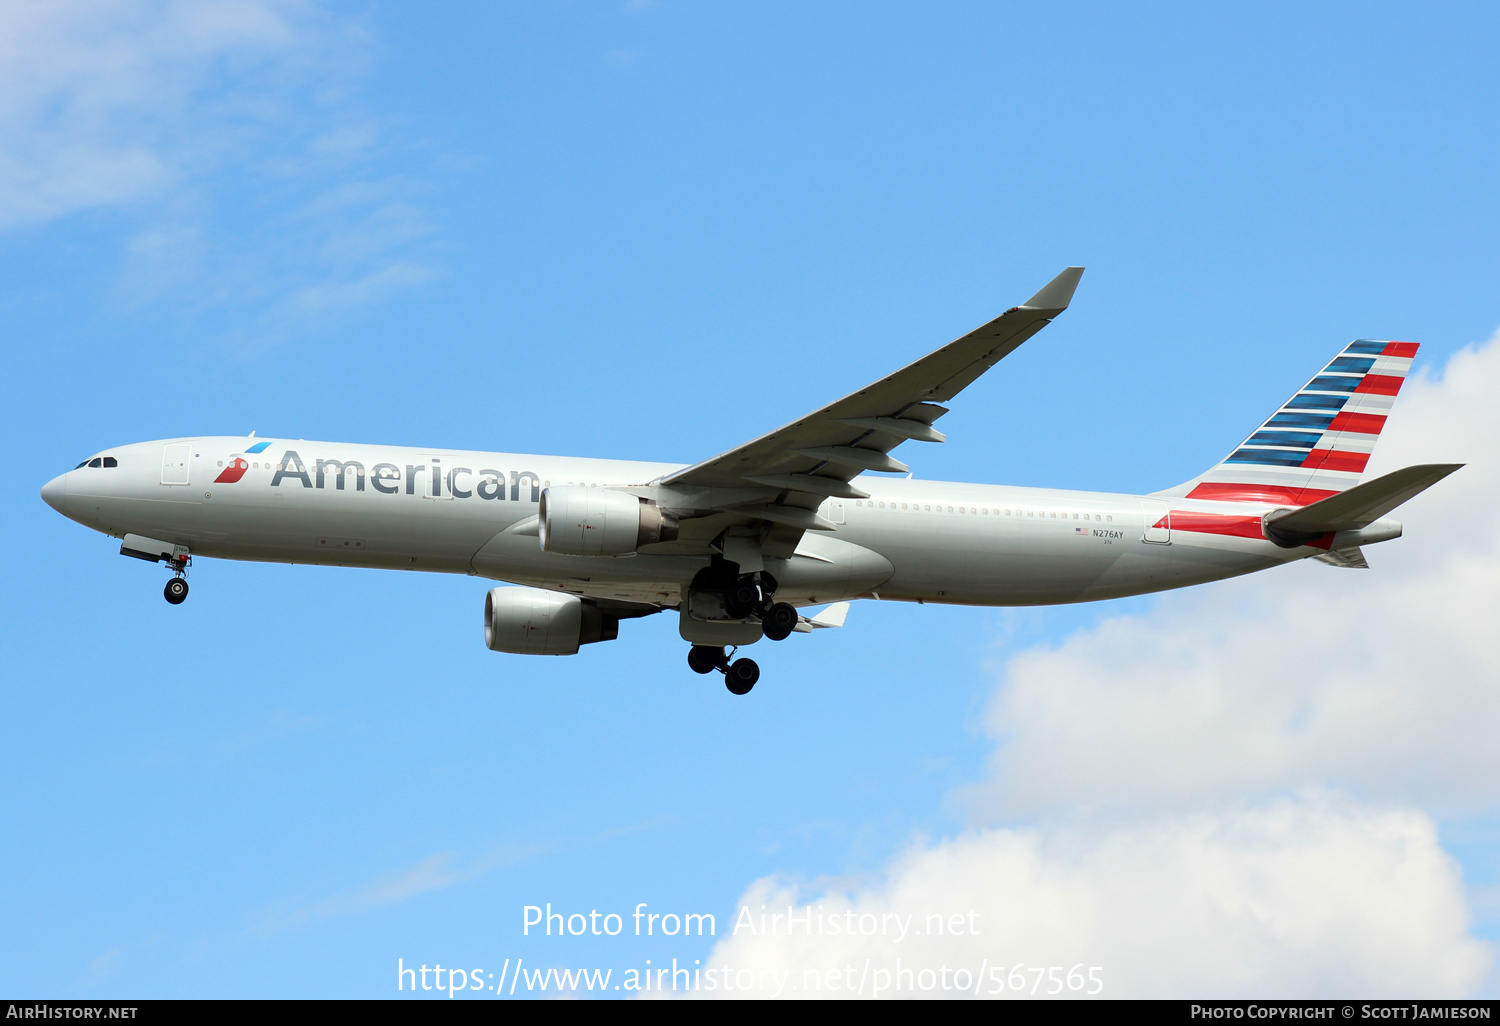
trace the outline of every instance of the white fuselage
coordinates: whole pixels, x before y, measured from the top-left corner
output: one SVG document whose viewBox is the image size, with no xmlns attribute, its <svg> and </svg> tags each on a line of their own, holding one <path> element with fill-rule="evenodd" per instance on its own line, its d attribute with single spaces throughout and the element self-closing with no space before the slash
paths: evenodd
<svg viewBox="0 0 1500 1026">
<path fill-rule="evenodd" d="M 208 437 L 139 443 L 107 450 L 117 467 L 80 467 L 49 483 L 42 495 L 69 518 L 113 536 L 141 535 L 187 547 L 193 555 L 231 559 L 461 573 L 601 598 L 675 606 L 707 557 L 667 544 L 635 555 L 588 557 L 543 552 L 535 529 L 540 488 L 569 485 L 641 487 L 679 469 L 680 465 L 277 439 L 258 454 L 244 437 Z M 1034 605 L 1114 598 L 1227 578 L 1308 556 L 1317 548 L 1282 549 L 1259 535 L 1257 524 L 1269 505 L 863 476 L 855 481 L 870 499 L 827 499 L 819 511 L 837 530 L 806 532 L 791 559 L 767 562 L 782 585 L 777 597 L 800 606 L 857 597 L 982 605 Z M 1171 529 L 1159 526 L 1171 510 Z"/>
</svg>

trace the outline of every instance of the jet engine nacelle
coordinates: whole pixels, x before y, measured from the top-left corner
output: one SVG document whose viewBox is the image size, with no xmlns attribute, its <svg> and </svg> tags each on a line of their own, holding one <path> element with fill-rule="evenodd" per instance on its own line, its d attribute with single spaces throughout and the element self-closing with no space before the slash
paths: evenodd
<svg viewBox="0 0 1500 1026">
<path fill-rule="evenodd" d="M 488 593 L 485 605 L 484 634 L 487 647 L 495 651 L 520 654 L 561 655 L 575 654 L 581 645 L 615 639 L 618 635 L 618 619 L 603 612 L 596 604 L 577 597 L 528 587 L 496 587 Z"/>
<path fill-rule="evenodd" d="M 656 504 L 627 492 L 613 489 L 565 486 L 542 489 L 539 510 L 539 537 L 543 551 L 574 555 L 621 555 L 633 553 L 642 545 L 675 540 L 678 533 L 677 519 L 661 510 Z"/>
</svg>

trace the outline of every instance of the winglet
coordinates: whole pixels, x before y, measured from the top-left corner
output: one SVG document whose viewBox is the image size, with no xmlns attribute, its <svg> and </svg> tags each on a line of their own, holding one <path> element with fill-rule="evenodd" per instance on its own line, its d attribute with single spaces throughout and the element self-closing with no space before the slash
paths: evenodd
<svg viewBox="0 0 1500 1026">
<path fill-rule="evenodd" d="M 1066 268 L 1025 303 L 1023 307 L 1028 309 L 1060 312 L 1068 307 L 1084 270 L 1083 267 L 1070 266 Z"/>
</svg>

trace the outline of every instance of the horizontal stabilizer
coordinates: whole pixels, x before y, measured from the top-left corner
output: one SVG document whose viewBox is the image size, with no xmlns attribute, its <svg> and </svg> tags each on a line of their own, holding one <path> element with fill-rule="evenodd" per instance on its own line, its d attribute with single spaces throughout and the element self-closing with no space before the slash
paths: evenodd
<svg viewBox="0 0 1500 1026">
<path fill-rule="evenodd" d="M 1460 468 L 1463 464 L 1412 465 L 1283 515 L 1270 517 L 1268 525 L 1280 531 L 1313 534 L 1361 529 L 1369 525 L 1400 505 Z"/>
<path fill-rule="evenodd" d="M 843 627 L 850 606 L 850 602 L 840 602 L 830 605 L 812 618 L 802 617 L 794 628 L 797 632 L 808 633 L 815 629 Z"/>
</svg>

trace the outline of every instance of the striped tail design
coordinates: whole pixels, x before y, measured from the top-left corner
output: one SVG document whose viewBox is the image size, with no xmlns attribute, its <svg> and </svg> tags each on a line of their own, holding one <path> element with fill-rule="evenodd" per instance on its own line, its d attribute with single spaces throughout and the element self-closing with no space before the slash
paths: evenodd
<svg viewBox="0 0 1500 1026">
<path fill-rule="evenodd" d="M 1358 483 L 1420 344 L 1407 342 L 1359 340 L 1352 343 L 1217 466 L 1186 484 L 1157 494 L 1203 499 L 1305 505 L 1330 497 Z"/>
</svg>

